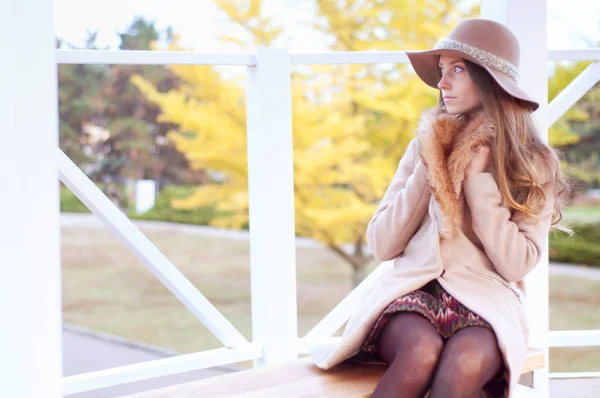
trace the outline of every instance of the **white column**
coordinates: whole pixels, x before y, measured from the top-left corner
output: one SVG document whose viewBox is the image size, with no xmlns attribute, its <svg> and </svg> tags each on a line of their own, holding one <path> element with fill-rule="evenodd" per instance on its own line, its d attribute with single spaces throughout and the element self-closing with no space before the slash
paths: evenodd
<svg viewBox="0 0 600 398">
<path fill-rule="evenodd" d="M 58 177 L 56 163 L 56 148 L 58 144 L 57 99 L 57 75 L 52 0 L 14 0 L 0 2 L 0 133 L 2 138 L 0 148 L 0 180 L 2 184 L 0 199 L 0 270 L 0 312 L 2 319 L 0 330 L 0 395 L 4 397 L 27 398 L 41 397 L 54 398 L 61 397 L 62 357 L 61 281 Z"/>
<path fill-rule="evenodd" d="M 510 29 L 518 37 L 521 52 L 519 85 L 535 99 L 540 103 L 540 108 L 535 112 L 534 117 L 543 138 L 546 142 L 548 137 L 547 74 L 548 55 L 547 46 L 547 0 L 482 0 L 481 7 L 481 16 L 502 23 Z M 548 290 L 548 254 L 546 249 L 542 256 L 542 260 L 538 265 L 525 279 L 527 294 L 527 314 L 530 330 L 530 338 L 529 345 L 545 350 L 545 369 L 534 371 L 534 387 L 540 396 L 548 396 L 548 388 L 549 299 Z"/>
<path fill-rule="evenodd" d="M 291 68 L 289 50 L 285 48 L 279 49 L 260 47 L 257 52 L 257 65 L 248 67 L 247 94 L 247 130 L 251 276 L 253 342 L 264 345 L 264 359 L 255 361 L 255 367 L 297 358 L 297 320 L 293 165 L 291 85 Z"/>
</svg>

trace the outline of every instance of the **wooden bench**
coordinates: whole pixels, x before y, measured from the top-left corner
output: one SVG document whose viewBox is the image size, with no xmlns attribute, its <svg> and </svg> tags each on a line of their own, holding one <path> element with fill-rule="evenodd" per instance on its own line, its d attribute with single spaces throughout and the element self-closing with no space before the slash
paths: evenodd
<svg viewBox="0 0 600 398">
<path fill-rule="evenodd" d="M 290 398 L 297 397 L 349 397 L 354 398 L 369 397 L 386 369 L 384 365 L 341 364 L 328 370 L 322 370 L 314 365 L 310 357 L 305 357 L 298 360 L 287 363 L 246 370 L 163 388 L 129 396 L 133 398 L 174 398 L 209 397 L 213 398 L 282 397 Z M 543 351 L 530 347 L 522 375 L 544 367 Z"/>
</svg>

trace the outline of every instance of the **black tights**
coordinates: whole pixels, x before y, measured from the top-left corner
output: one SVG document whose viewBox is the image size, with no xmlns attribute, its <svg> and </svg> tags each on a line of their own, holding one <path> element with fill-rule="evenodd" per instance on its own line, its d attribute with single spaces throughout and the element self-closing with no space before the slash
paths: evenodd
<svg viewBox="0 0 600 398">
<path fill-rule="evenodd" d="M 459 330 L 445 342 L 430 321 L 418 313 L 405 312 L 393 315 L 384 328 L 377 344 L 378 355 L 388 364 L 388 368 L 372 394 L 372 398 L 414 397 L 421 398 L 430 390 L 428 398 L 476 397 L 484 385 L 498 373 L 503 363 L 494 332 L 486 327 L 472 326 Z"/>
</svg>

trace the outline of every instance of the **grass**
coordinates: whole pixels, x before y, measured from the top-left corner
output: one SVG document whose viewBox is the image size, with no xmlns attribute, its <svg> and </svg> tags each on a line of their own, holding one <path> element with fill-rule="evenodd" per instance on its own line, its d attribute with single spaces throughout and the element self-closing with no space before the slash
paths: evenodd
<svg viewBox="0 0 600 398">
<path fill-rule="evenodd" d="M 180 352 L 191 352 L 221 347 L 220 343 L 132 253 L 105 229 L 67 227 L 62 229 L 63 293 L 64 321 L 170 348 Z M 213 238 L 170 231 L 144 230 L 147 236 L 246 338 L 251 339 L 249 248 L 248 242 Z M 319 249 L 297 249 L 299 334 L 305 334 L 351 290 L 350 268 L 332 253 Z"/>
<path fill-rule="evenodd" d="M 595 281 L 565 276 L 551 276 L 549 281 L 550 291 L 550 330 L 571 330 L 600 329 L 600 281 Z M 558 372 L 600 371 L 600 347 L 582 347 L 570 348 L 550 348 L 550 372 Z"/>
<path fill-rule="evenodd" d="M 159 281 L 125 246 L 106 229 L 74 227 L 62 227 L 63 299 L 64 321 L 75 324 L 187 353 L 222 347 L 220 342 Z M 173 231 L 151 229 L 143 231 L 147 236 L 247 339 L 251 339 L 250 283 L 248 242 L 208 237 Z M 333 253 L 322 248 L 297 248 L 297 262 L 299 335 L 303 336 L 351 290 L 351 268 Z M 551 277 L 551 329 L 600 329 L 600 283 L 565 277 Z M 594 349 L 551 349 L 551 371 L 571 371 L 600 370 L 600 348 Z M 238 365 L 249 366 L 247 361 Z"/>
<path fill-rule="evenodd" d="M 563 212 L 563 218 L 566 223 L 589 223 L 600 222 L 600 206 L 570 206 L 572 207 L 565 208 Z"/>
</svg>

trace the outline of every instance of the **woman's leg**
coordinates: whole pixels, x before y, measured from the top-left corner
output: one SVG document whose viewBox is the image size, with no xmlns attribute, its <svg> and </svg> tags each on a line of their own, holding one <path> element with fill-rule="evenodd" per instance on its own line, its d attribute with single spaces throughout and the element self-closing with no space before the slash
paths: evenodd
<svg viewBox="0 0 600 398">
<path fill-rule="evenodd" d="M 429 398 L 448 398 L 457 397 L 464 398 L 477 397 L 482 387 L 498 373 L 503 365 L 502 355 L 499 350 L 494 332 L 490 328 L 475 326 L 470 326 L 456 332 L 445 344 L 434 378 L 430 393 Z"/>
<path fill-rule="evenodd" d="M 422 398 L 429 387 L 435 368 L 444 345 L 443 340 L 429 320 L 417 313 L 409 312 L 402 312 L 393 315 L 385 326 L 379 339 L 377 345 L 378 354 L 389 366 L 371 396 L 373 398 L 392 398 L 396 397 L 411 398 Z"/>
</svg>

